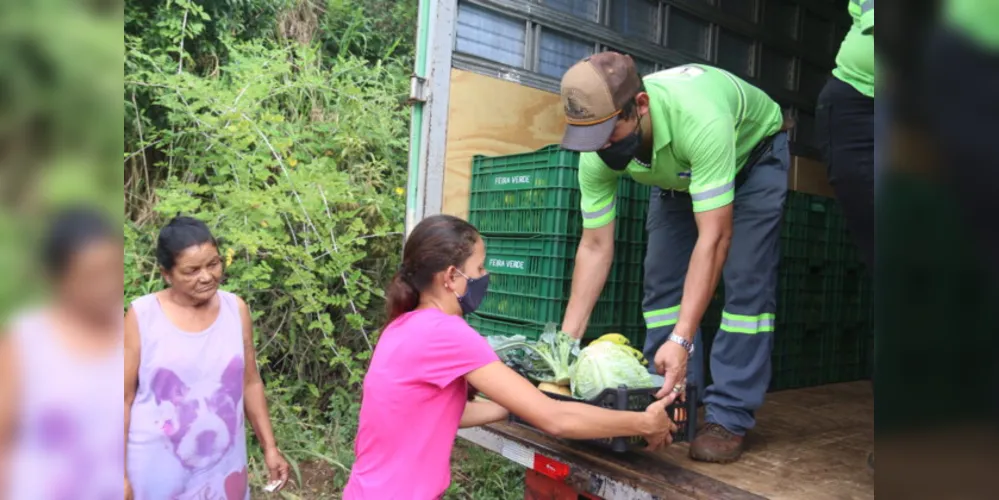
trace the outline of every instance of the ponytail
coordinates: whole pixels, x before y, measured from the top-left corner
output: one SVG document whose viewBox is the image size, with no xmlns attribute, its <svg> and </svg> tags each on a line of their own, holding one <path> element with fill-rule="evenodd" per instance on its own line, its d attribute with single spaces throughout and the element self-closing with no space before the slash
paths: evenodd
<svg viewBox="0 0 999 500">
<path fill-rule="evenodd" d="M 391 324 L 394 320 L 403 315 L 416 309 L 419 303 L 420 292 L 404 277 L 402 271 L 396 273 L 386 292 L 386 300 L 387 324 Z"/>
<path fill-rule="evenodd" d="M 419 306 L 421 293 L 433 284 L 436 274 L 446 270 L 450 266 L 460 267 L 470 256 L 479 238 L 478 231 L 468 222 L 453 216 L 440 214 L 426 218 L 415 227 L 405 242 L 402 263 L 386 290 L 386 305 L 387 325 L 392 323 L 401 316 L 414 310 Z"/>
</svg>

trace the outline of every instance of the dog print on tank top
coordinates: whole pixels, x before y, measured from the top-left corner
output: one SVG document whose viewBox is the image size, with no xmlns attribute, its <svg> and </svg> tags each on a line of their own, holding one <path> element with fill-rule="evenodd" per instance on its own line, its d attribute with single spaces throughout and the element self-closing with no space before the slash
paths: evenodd
<svg viewBox="0 0 999 500">
<path fill-rule="evenodd" d="M 236 297 L 226 292 L 219 292 L 220 304 L 219 318 L 205 331 L 194 333 L 180 331 L 168 320 L 154 295 L 141 298 L 132 304 L 139 316 L 141 345 L 140 382 L 131 418 L 128 458 L 129 476 L 137 500 L 249 500 L 243 396 L 244 366 L 242 325 Z"/>
</svg>

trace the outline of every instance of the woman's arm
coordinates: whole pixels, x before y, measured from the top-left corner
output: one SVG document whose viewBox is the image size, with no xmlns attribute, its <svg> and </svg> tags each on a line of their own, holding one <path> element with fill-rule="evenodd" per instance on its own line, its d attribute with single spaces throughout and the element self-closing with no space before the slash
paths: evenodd
<svg viewBox="0 0 999 500">
<path fill-rule="evenodd" d="M 12 338 L 0 332 L 0 492 L 7 491 L 10 461 L 9 456 L 12 448 L 16 422 L 17 391 L 18 383 L 17 379 L 18 367 Z"/>
<path fill-rule="evenodd" d="M 261 445 L 265 452 L 277 449 L 266 400 L 263 382 L 257 367 L 253 337 L 253 329 L 250 311 L 246 303 L 240 298 L 239 306 L 242 323 L 242 329 L 244 349 L 244 404 L 246 414 Z"/>
<path fill-rule="evenodd" d="M 464 428 L 475 427 L 497 422 L 504 420 L 508 417 L 509 413 L 506 409 L 492 401 L 480 400 L 474 400 L 467 403 L 464 410 L 459 427 Z"/>
<path fill-rule="evenodd" d="M 129 437 L 131 411 L 136 395 L 138 383 L 138 373 L 141 353 L 138 322 L 134 309 L 130 309 L 125 317 L 124 326 L 124 421 L 125 462 L 127 465 L 127 452 Z M 126 464 L 125 480 L 128 480 Z"/>
<path fill-rule="evenodd" d="M 466 376 L 467 380 L 492 400 L 536 427 L 553 436 L 572 439 L 592 439 L 635 435 L 663 437 L 676 429 L 665 412 L 667 400 L 660 400 L 643 412 L 609 410 L 583 403 L 561 402 L 547 397 L 527 380 L 498 360 L 471 372 Z"/>
<path fill-rule="evenodd" d="M 268 410 L 263 382 L 257 367 L 253 337 L 252 319 L 249 308 L 243 300 L 239 298 L 239 306 L 242 323 L 242 329 L 244 348 L 244 402 L 245 412 L 264 452 L 264 460 L 269 472 L 269 481 L 278 482 L 283 486 L 288 479 L 289 465 L 282 455 L 277 447 Z"/>
</svg>

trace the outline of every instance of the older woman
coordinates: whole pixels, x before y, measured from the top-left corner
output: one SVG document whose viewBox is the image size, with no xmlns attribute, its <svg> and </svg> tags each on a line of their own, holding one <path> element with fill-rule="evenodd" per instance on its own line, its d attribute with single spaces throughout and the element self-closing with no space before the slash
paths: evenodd
<svg viewBox="0 0 999 500">
<path fill-rule="evenodd" d="M 21 315 L 7 328 L 9 335 L 0 337 L 0 499 L 58 500 L 63 499 L 98 500 L 121 498 L 119 476 L 124 459 L 116 392 L 122 365 L 122 314 L 123 252 L 120 226 L 111 223 L 102 213 L 83 208 L 72 208 L 57 214 L 39 253 L 51 293 L 51 301 Z"/>
<path fill-rule="evenodd" d="M 271 482 L 285 483 L 289 466 L 276 447 L 265 399 L 264 387 L 256 366 L 250 312 L 244 300 L 219 288 L 224 269 L 216 240 L 204 223 L 192 218 L 178 216 L 159 232 L 157 257 L 167 289 L 134 300 L 125 321 L 125 432 L 127 436 L 126 499 L 153 500 L 215 499 L 226 500 L 249 500 L 244 411 L 261 443 Z"/>
</svg>

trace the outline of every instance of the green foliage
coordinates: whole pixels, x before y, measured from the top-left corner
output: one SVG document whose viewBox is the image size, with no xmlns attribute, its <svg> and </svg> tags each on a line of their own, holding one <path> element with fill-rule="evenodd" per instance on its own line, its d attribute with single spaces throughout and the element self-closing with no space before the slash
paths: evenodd
<svg viewBox="0 0 999 500">
<path fill-rule="evenodd" d="M 0 128 L 0 276 L 0 325 L 5 325 L 11 317 L 31 302 L 44 299 L 45 281 L 37 266 L 39 237 L 54 210 L 67 204 L 95 206 L 115 215 L 121 214 L 121 195 L 116 164 L 123 152 L 119 135 L 121 82 L 118 70 L 121 64 L 121 14 L 111 7 L 61 0 L 3 2 L 0 6 Z"/>
<path fill-rule="evenodd" d="M 258 43 L 231 43 L 231 63 L 221 67 L 217 78 L 199 78 L 184 72 L 159 71 L 158 57 L 129 51 L 129 56 L 146 59 L 152 69 L 136 71 L 126 88 L 153 88 L 152 101 L 166 117 L 165 127 L 146 122 L 144 138 L 167 153 L 152 167 L 166 173 L 164 181 L 153 191 L 154 206 L 147 223 L 129 230 L 130 281 L 126 289 L 127 301 L 157 285 L 151 251 L 156 226 L 178 213 L 192 214 L 206 221 L 221 238 L 227 267 L 225 287 L 243 297 L 253 307 L 260 340 L 260 361 L 278 372 L 323 388 L 330 384 L 358 384 L 379 318 L 383 270 L 393 266 L 405 211 L 397 190 L 404 182 L 405 171 L 398 166 L 405 150 L 405 110 L 400 104 L 405 82 L 381 66 L 347 56 L 326 67 L 313 49 L 269 46 Z M 311 395 L 302 386 L 297 389 L 305 397 Z"/>
<path fill-rule="evenodd" d="M 346 53 L 331 57 L 314 44 L 287 43 L 279 38 L 244 40 L 224 35 L 213 43 L 227 54 L 208 74 L 199 74 L 187 40 L 203 40 L 204 28 L 214 23 L 207 6 L 176 0 L 142 18 L 133 11 L 132 22 L 155 20 L 151 31 L 126 37 L 126 153 L 125 298 L 127 302 L 162 287 L 154 254 L 157 228 L 179 212 L 204 219 L 219 237 L 226 264 L 226 288 L 244 298 L 253 310 L 259 362 L 268 385 L 276 431 L 293 461 L 321 457 L 340 467 L 349 467 L 353 435 L 359 386 L 382 320 L 384 278 L 397 266 L 403 224 L 407 118 L 405 74 L 397 63 L 380 63 Z"/>
<path fill-rule="evenodd" d="M 507 500 L 524 498 L 524 468 L 501 456 L 466 442 L 458 441 L 455 446 L 453 456 L 452 484 L 444 496 L 446 500 L 472 499 L 477 500 Z"/>
<path fill-rule="evenodd" d="M 318 469 L 330 472 L 315 494 L 297 491 L 298 498 L 338 498 L 352 467 L 361 382 L 384 318 L 383 287 L 398 265 L 404 216 L 409 110 L 405 102 L 412 62 L 416 1 L 274 0 L 137 1 L 126 4 L 124 114 L 125 148 L 125 303 L 163 287 L 154 253 L 157 230 L 178 212 L 204 219 L 218 237 L 227 269 L 224 288 L 245 298 L 253 313 L 258 360 L 266 385 L 275 433 L 300 482 Z M 516 466 L 501 458 L 470 449 L 469 460 L 462 460 L 449 498 L 507 498 L 519 488 Z M 257 446 L 250 449 L 254 483 L 262 482 L 264 470 Z"/>
<path fill-rule="evenodd" d="M 344 55 L 349 53 L 376 60 L 380 59 L 395 58 L 408 69 L 412 67 L 416 26 L 415 22 L 417 1 L 381 0 L 370 0 L 363 2 L 347 0 L 327 0 L 327 15 L 323 17 L 321 33 L 337 33 L 337 37 L 324 37 L 322 42 L 327 51 L 332 54 Z M 409 19 L 409 23 L 399 23 L 398 19 Z"/>
</svg>

